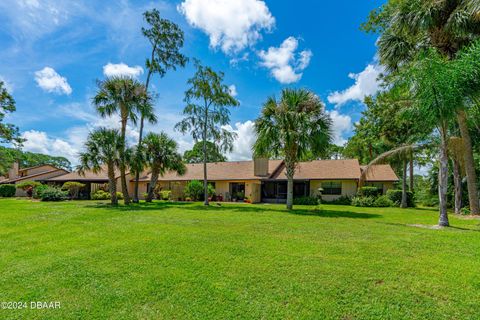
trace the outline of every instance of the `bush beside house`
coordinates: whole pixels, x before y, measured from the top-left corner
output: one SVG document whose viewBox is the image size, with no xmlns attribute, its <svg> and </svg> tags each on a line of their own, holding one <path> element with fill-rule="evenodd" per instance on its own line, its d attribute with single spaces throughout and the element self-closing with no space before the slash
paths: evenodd
<svg viewBox="0 0 480 320">
<path fill-rule="evenodd" d="M 14 197 L 16 192 L 16 186 L 11 184 L 2 184 L 4 185 L 0 185 L 0 197 Z"/>
</svg>

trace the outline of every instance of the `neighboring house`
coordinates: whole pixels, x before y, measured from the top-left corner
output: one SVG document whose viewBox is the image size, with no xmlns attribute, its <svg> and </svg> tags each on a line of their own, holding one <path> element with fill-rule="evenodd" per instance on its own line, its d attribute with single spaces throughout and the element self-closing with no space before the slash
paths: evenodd
<svg viewBox="0 0 480 320">
<path fill-rule="evenodd" d="M 108 173 L 105 165 L 100 172 L 96 173 L 90 170 L 86 171 L 82 174 L 77 171 L 68 173 L 60 176 L 54 177 L 45 181 L 47 184 L 52 185 L 60 186 L 67 182 L 79 182 L 85 184 L 85 188 L 81 188 L 79 195 L 79 199 L 90 199 L 90 194 L 100 189 L 108 190 Z M 120 183 L 120 179 L 118 179 L 120 175 L 118 171 L 116 171 L 117 185 L 117 190 L 121 191 Z"/>
<path fill-rule="evenodd" d="M 19 165 L 16 161 L 9 170 L 7 175 L 4 179 L 0 181 L 1 184 L 17 184 L 21 182 L 28 181 L 33 181 L 44 182 L 49 179 L 70 173 L 67 170 L 50 165 L 40 165 L 32 167 L 24 168 L 19 168 Z M 26 193 L 22 189 L 17 189 L 16 196 L 26 196 Z"/>
</svg>

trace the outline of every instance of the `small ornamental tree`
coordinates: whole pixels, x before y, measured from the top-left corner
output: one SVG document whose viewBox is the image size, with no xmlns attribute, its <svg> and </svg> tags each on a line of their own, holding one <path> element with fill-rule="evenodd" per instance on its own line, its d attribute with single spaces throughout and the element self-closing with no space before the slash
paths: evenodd
<svg viewBox="0 0 480 320">
<path fill-rule="evenodd" d="M 65 182 L 62 187 L 62 190 L 67 190 L 71 199 L 78 199 L 79 193 L 81 189 L 85 187 L 85 184 L 78 182 L 72 181 L 68 181 L 70 182 Z"/>
<path fill-rule="evenodd" d="M 33 190 L 37 187 L 41 185 L 42 184 L 36 181 L 25 181 L 17 184 L 16 185 L 17 188 L 22 190 L 26 192 L 28 197 L 32 197 L 33 193 Z"/>
</svg>

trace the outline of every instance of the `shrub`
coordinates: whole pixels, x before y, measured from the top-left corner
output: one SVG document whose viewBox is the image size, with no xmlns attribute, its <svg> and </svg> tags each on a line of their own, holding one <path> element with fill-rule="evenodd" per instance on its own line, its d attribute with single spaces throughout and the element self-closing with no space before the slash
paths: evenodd
<svg viewBox="0 0 480 320">
<path fill-rule="evenodd" d="M 298 197 L 293 199 L 293 204 L 296 205 L 318 205 L 319 203 L 319 201 L 317 197 L 307 196 L 303 196 L 305 197 Z"/>
<path fill-rule="evenodd" d="M 391 200 L 386 195 L 382 195 L 375 200 L 373 204 L 374 207 L 391 207 L 395 206 L 395 203 Z"/>
<path fill-rule="evenodd" d="M 171 195 L 171 191 L 169 190 L 163 190 L 159 192 L 159 199 L 162 200 L 170 200 Z"/>
<path fill-rule="evenodd" d="M 193 181 L 189 181 L 185 187 L 184 192 L 186 197 L 192 199 L 193 201 L 197 201 L 200 200 L 203 194 L 204 190 L 203 185 L 200 181 L 196 180 L 191 180 Z"/>
<path fill-rule="evenodd" d="M 352 198 L 352 204 L 353 206 L 362 207 L 373 207 L 374 204 L 376 199 L 373 197 L 364 197 L 359 196 Z"/>
<path fill-rule="evenodd" d="M 381 195 L 382 191 L 380 190 L 376 187 L 369 187 L 368 186 L 360 188 L 359 193 L 360 196 L 367 197 L 373 197 L 375 198 Z"/>
<path fill-rule="evenodd" d="M 388 190 L 387 193 L 388 198 L 397 206 L 400 206 L 402 198 L 402 190 Z M 413 192 L 407 191 L 407 206 L 410 207 L 415 207 L 414 196 Z"/>
<path fill-rule="evenodd" d="M 352 200 L 350 197 L 346 196 L 343 196 L 339 198 L 331 201 L 327 201 L 323 200 L 321 201 L 326 204 L 339 205 L 350 205 L 352 204 Z"/>
<path fill-rule="evenodd" d="M 14 197 L 16 192 L 16 186 L 11 184 L 2 184 L 4 185 L 0 185 L 0 197 Z"/>
<path fill-rule="evenodd" d="M 69 181 L 70 182 L 65 182 L 62 187 L 62 190 L 67 190 L 69 194 L 72 199 L 77 199 L 79 194 L 80 190 L 85 187 L 85 184 L 79 182 Z"/>
<path fill-rule="evenodd" d="M 28 197 L 32 197 L 35 188 L 41 185 L 41 183 L 34 181 L 26 181 L 16 184 L 16 188 L 20 189 L 26 192 Z"/>
<path fill-rule="evenodd" d="M 41 196 L 44 190 L 45 192 L 45 190 L 50 187 L 47 185 L 39 185 L 33 189 L 33 192 L 32 197 L 35 199 L 41 199 Z"/>
<path fill-rule="evenodd" d="M 68 192 L 56 187 L 46 186 L 42 191 L 40 195 L 40 199 L 43 201 L 63 201 L 67 199 L 68 199 Z"/>
<path fill-rule="evenodd" d="M 460 212 L 461 215 L 471 215 L 471 212 L 469 207 L 463 207 Z"/>
<path fill-rule="evenodd" d="M 92 193 L 91 194 L 91 199 L 94 200 L 109 200 L 111 197 L 109 193 L 103 190 L 100 189 Z"/>
<path fill-rule="evenodd" d="M 118 200 L 123 200 L 124 198 L 124 196 L 122 192 L 118 192 L 117 190 L 116 195 L 116 196 Z M 109 192 L 108 195 L 109 193 L 109 197 L 108 199 L 112 198 L 111 197 Z"/>
</svg>

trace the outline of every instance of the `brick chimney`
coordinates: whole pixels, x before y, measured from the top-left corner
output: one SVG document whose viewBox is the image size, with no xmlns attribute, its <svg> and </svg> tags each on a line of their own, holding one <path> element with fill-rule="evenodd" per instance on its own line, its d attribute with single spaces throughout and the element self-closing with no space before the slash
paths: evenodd
<svg viewBox="0 0 480 320">
<path fill-rule="evenodd" d="M 269 162 L 268 158 L 254 158 L 254 174 L 255 176 L 264 177 L 268 176 Z"/>
<path fill-rule="evenodd" d="M 15 179 L 19 177 L 19 164 L 16 160 L 12 165 L 11 169 L 9 169 L 8 174 L 8 178 L 11 179 Z"/>
</svg>

